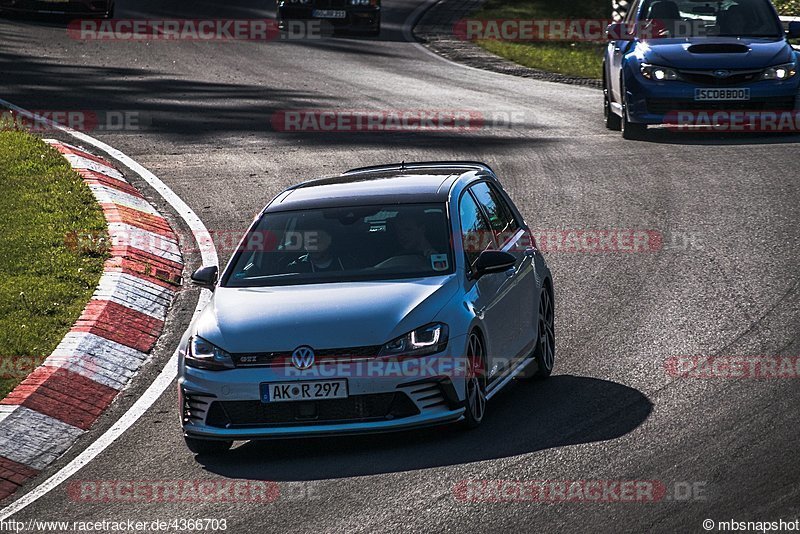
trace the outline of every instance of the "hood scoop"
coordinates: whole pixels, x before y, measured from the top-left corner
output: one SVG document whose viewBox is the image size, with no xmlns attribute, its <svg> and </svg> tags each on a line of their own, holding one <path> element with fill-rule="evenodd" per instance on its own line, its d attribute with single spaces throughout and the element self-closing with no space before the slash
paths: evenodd
<svg viewBox="0 0 800 534">
<path fill-rule="evenodd" d="M 748 47 L 742 44 L 734 43 L 712 43 L 708 44 L 697 44 L 689 46 L 687 50 L 691 53 L 696 54 L 735 54 L 746 53 L 750 51 Z"/>
</svg>

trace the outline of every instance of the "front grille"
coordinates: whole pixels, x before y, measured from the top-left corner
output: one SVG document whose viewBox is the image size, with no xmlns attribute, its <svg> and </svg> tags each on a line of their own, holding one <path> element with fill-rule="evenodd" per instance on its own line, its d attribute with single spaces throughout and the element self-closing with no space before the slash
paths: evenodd
<svg viewBox="0 0 800 534">
<path fill-rule="evenodd" d="M 336 362 L 369 359 L 377 357 L 382 347 L 383 346 L 370 346 L 314 350 L 316 362 Z M 292 351 L 282 351 L 278 352 L 240 353 L 231 354 L 234 364 L 238 367 L 278 367 L 290 364 Z"/>
<path fill-rule="evenodd" d="M 714 76 L 712 71 L 702 71 L 680 70 L 679 73 L 682 80 L 693 84 L 717 87 L 720 86 L 726 86 L 739 85 L 752 82 L 757 81 L 763 71 L 762 70 L 750 71 L 732 71 L 729 76 L 722 78 Z"/>
<path fill-rule="evenodd" d="M 647 99 L 646 103 L 648 112 L 654 114 L 665 115 L 671 112 L 686 111 L 793 111 L 795 107 L 795 96 L 790 97 L 770 98 L 759 98 L 746 101 L 704 101 L 661 99 Z"/>
<path fill-rule="evenodd" d="M 377 394 L 357 395 L 344 399 L 266 403 L 258 401 L 216 401 L 211 404 L 206 421 L 207 426 L 222 428 L 244 428 L 265 427 L 275 425 L 307 425 L 343 422 L 362 422 L 390 420 L 416 415 L 420 412 L 406 394 L 398 392 Z"/>
</svg>

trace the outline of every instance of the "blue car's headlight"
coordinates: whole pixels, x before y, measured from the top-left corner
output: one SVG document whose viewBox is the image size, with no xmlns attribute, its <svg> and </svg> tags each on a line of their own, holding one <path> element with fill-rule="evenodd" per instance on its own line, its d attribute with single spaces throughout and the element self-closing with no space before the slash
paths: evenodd
<svg viewBox="0 0 800 534">
<path fill-rule="evenodd" d="M 658 81 L 671 81 L 680 79 L 678 73 L 673 69 L 665 67 L 647 64 L 641 64 L 640 69 L 642 76 L 649 80 Z"/>
<path fill-rule="evenodd" d="M 385 344 L 380 352 L 379 357 L 392 356 L 398 356 L 419 357 L 440 352 L 446 348 L 448 340 L 448 329 L 447 325 L 440 323 L 434 323 L 419 328 L 395 339 Z"/>
<path fill-rule="evenodd" d="M 761 80 L 786 80 L 796 75 L 797 64 L 793 63 L 787 63 L 768 68 L 761 75 Z"/>
<path fill-rule="evenodd" d="M 231 369 L 235 367 L 230 354 L 209 342 L 198 336 L 193 336 L 190 340 L 185 359 L 186 365 L 202 369 L 215 370 Z"/>
</svg>

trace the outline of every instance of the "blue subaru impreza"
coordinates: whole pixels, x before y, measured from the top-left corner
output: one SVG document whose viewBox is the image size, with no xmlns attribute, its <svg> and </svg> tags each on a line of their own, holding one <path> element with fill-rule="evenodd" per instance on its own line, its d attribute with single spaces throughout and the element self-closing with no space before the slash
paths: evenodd
<svg viewBox="0 0 800 534">
<path fill-rule="evenodd" d="M 800 37 L 800 22 L 791 22 L 786 32 L 770 0 L 638 0 L 633 3 L 625 21 L 608 26 L 609 43 L 603 59 L 604 108 L 606 125 L 611 130 L 622 130 L 625 139 L 641 138 L 649 124 L 673 123 L 675 116 L 685 116 L 712 110 L 754 113 L 792 112 L 796 109 L 800 78 L 797 74 L 798 58 L 788 39 Z"/>
</svg>

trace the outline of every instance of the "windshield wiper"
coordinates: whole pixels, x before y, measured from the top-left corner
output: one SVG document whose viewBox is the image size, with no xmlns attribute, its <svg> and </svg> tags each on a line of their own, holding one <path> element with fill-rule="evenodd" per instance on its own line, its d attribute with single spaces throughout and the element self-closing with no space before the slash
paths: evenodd
<svg viewBox="0 0 800 534">
<path fill-rule="evenodd" d="M 233 279 L 237 281 L 245 281 L 265 279 L 276 278 L 280 278 L 297 276 L 303 273 L 278 273 L 280 274 L 265 275 L 253 276 L 251 277 L 237 278 L 234 274 Z"/>
</svg>

